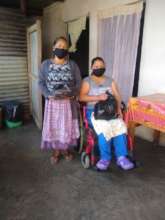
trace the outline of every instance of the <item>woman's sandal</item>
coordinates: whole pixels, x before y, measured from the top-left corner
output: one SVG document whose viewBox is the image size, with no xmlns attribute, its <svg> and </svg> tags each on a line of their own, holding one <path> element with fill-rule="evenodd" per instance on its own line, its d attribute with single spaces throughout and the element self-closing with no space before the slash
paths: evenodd
<svg viewBox="0 0 165 220">
<path fill-rule="evenodd" d="M 60 152 L 57 152 L 53 153 L 53 154 L 50 159 L 50 161 L 52 165 L 57 164 L 60 160 Z"/>
<path fill-rule="evenodd" d="M 66 161 L 72 161 L 74 157 L 73 154 L 67 151 L 64 151 L 63 155 Z"/>
</svg>

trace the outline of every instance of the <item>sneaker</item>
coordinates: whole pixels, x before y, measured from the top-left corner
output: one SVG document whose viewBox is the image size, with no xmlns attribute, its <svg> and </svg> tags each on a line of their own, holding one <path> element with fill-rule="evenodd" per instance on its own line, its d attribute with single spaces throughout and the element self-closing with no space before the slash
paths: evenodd
<svg viewBox="0 0 165 220">
<path fill-rule="evenodd" d="M 104 171 L 107 170 L 110 164 L 110 161 L 108 160 L 104 160 L 102 159 L 98 161 L 96 165 L 97 169 L 102 170 L 100 171 Z"/>
<path fill-rule="evenodd" d="M 129 170 L 134 168 L 134 165 L 128 158 L 124 156 L 121 156 L 117 158 L 117 165 L 123 169 L 124 170 Z"/>
</svg>

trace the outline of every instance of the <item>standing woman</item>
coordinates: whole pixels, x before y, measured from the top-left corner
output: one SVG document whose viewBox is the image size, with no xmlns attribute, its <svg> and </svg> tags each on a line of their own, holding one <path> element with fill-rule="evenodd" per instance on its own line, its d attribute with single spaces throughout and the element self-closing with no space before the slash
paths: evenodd
<svg viewBox="0 0 165 220">
<path fill-rule="evenodd" d="M 76 145 L 77 141 L 79 137 L 78 114 L 78 109 L 77 96 L 78 96 L 81 84 L 81 78 L 79 69 L 76 63 L 70 60 L 68 54 L 68 43 L 65 37 L 60 37 L 56 39 L 53 45 L 53 55 L 52 59 L 48 59 L 44 61 L 41 65 L 39 76 L 39 85 L 42 92 L 46 100 L 45 105 L 44 120 L 43 125 L 42 138 L 41 149 L 53 149 L 53 153 L 51 159 L 51 163 L 58 163 L 60 158 L 61 154 L 63 154 L 66 160 L 72 160 L 73 156 L 70 150 L 72 146 Z"/>
</svg>

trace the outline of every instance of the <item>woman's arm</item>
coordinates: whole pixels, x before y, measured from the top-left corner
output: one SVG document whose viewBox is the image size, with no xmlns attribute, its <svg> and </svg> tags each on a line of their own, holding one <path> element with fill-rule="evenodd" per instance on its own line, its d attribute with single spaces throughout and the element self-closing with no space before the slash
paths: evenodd
<svg viewBox="0 0 165 220">
<path fill-rule="evenodd" d="M 117 110 L 118 114 L 122 117 L 121 106 L 121 96 L 117 85 L 115 81 L 113 79 L 112 83 L 112 87 L 111 85 L 113 95 L 114 95 L 117 101 Z"/>
<path fill-rule="evenodd" d="M 45 76 L 46 66 L 45 68 L 46 62 L 45 60 L 41 65 L 39 71 L 39 79 L 38 83 L 41 91 L 45 98 L 49 98 L 50 94 L 48 89 L 47 89 Z"/>
<path fill-rule="evenodd" d="M 83 102 L 95 102 L 103 100 L 106 100 L 108 96 L 106 95 L 108 94 L 94 95 L 96 96 L 92 95 L 88 95 L 90 88 L 90 86 L 88 82 L 84 81 L 83 80 L 82 84 L 79 97 L 79 100 Z"/>
</svg>

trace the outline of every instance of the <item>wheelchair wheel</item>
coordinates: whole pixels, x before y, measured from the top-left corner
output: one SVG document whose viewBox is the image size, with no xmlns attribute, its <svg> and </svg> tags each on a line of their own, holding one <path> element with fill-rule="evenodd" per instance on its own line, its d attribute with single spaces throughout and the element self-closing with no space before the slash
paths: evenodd
<svg viewBox="0 0 165 220">
<path fill-rule="evenodd" d="M 80 127 L 79 128 L 80 132 L 79 145 L 79 153 L 80 155 L 83 151 L 84 140 L 85 134 L 83 122 L 83 118 L 82 117 L 81 112 L 79 112 L 79 123 Z"/>
<path fill-rule="evenodd" d="M 90 159 L 89 155 L 86 154 L 86 152 L 82 152 L 81 157 L 81 163 L 83 167 L 83 168 L 87 169 L 90 168 Z"/>
</svg>

